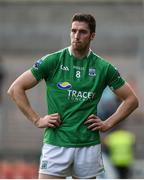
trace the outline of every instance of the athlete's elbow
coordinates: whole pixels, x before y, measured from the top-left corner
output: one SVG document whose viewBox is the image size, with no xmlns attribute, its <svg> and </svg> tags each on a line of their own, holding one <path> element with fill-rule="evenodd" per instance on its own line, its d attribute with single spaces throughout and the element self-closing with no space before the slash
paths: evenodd
<svg viewBox="0 0 144 180">
<path fill-rule="evenodd" d="M 18 88 L 16 84 L 12 84 L 9 88 L 7 92 L 7 93 L 14 101 L 16 94 Z"/>
<path fill-rule="evenodd" d="M 11 85 L 8 90 L 7 93 L 12 99 L 14 94 L 14 89 L 13 85 Z"/>
<path fill-rule="evenodd" d="M 134 111 L 137 107 L 138 109 L 139 103 L 138 98 L 135 96 L 133 96 L 131 103 Z"/>
</svg>

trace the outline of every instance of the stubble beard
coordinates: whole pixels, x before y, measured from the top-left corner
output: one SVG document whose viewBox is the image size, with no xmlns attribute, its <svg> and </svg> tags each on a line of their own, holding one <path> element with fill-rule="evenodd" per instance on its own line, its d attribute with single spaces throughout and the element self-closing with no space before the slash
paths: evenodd
<svg viewBox="0 0 144 180">
<path fill-rule="evenodd" d="M 72 46 L 73 51 L 77 52 L 81 54 L 81 53 L 85 53 L 89 48 L 89 46 L 82 46 L 81 44 L 77 45 L 73 45 L 72 43 L 71 47 Z"/>
</svg>

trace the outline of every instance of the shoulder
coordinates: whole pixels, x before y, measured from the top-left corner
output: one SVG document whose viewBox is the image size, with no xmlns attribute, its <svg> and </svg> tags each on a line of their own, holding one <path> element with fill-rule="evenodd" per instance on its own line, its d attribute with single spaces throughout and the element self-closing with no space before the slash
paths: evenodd
<svg viewBox="0 0 144 180">
<path fill-rule="evenodd" d="M 110 67 L 114 67 L 109 61 L 102 57 L 92 51 L 90 56 L 90 60 L 91 58 L 93 62 L 93 65 L 94 63 L 97 68 L 98 69 L 102 70 L 103 72 L 103 70 L 107 71 L 109 68 Z"/>
<path fill-rule="evenodd" d="M 57 59 L 62 56 L 66 53 L 67 53 L 67 49 L 69 48 L 66 48 L 62 49 L 58 51 L 51 53 L 50 53 L 46 55 L 41 58 L 43 61 L 46 61 L 50 59 Z"/>
<path fill-rule="evenodd" d="M 91 50 L 91 55 L 90 55 L 94 60 L 103 65 L 107 65 L 111 64 L 109 61 L 97 54 L 92 51 Z"/>
</svg>

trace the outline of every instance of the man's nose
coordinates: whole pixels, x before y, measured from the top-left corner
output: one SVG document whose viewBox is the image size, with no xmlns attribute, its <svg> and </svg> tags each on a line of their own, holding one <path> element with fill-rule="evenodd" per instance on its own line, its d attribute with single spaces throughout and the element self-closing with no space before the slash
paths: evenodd
<svg viewBox="0 0 144 180">
<path fill-rule="evenodd" d="M 80 35 L 79 32 L 76 32 L 75 34 L 75 38 L 78 39 L 79 39 Z"/>
</svg>

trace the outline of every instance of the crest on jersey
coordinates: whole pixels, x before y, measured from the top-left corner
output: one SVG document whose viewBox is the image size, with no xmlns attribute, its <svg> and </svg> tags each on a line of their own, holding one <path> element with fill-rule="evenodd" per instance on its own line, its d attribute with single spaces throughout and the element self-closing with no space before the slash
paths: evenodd
<svg viewBox="0 0 144 180">
<path fill-rule="evenodd" d="M 35 69 L 38 69 L 39 65 L 44 61 L 42 59 L 38 59 L 40 60 L 37 60 L 33 66 Z"/>
<path fill-rule="evenodd" d="M 89 76 L 96 76 L 96 69 L 90 68 L 89 71 Z"/>
</svg>

